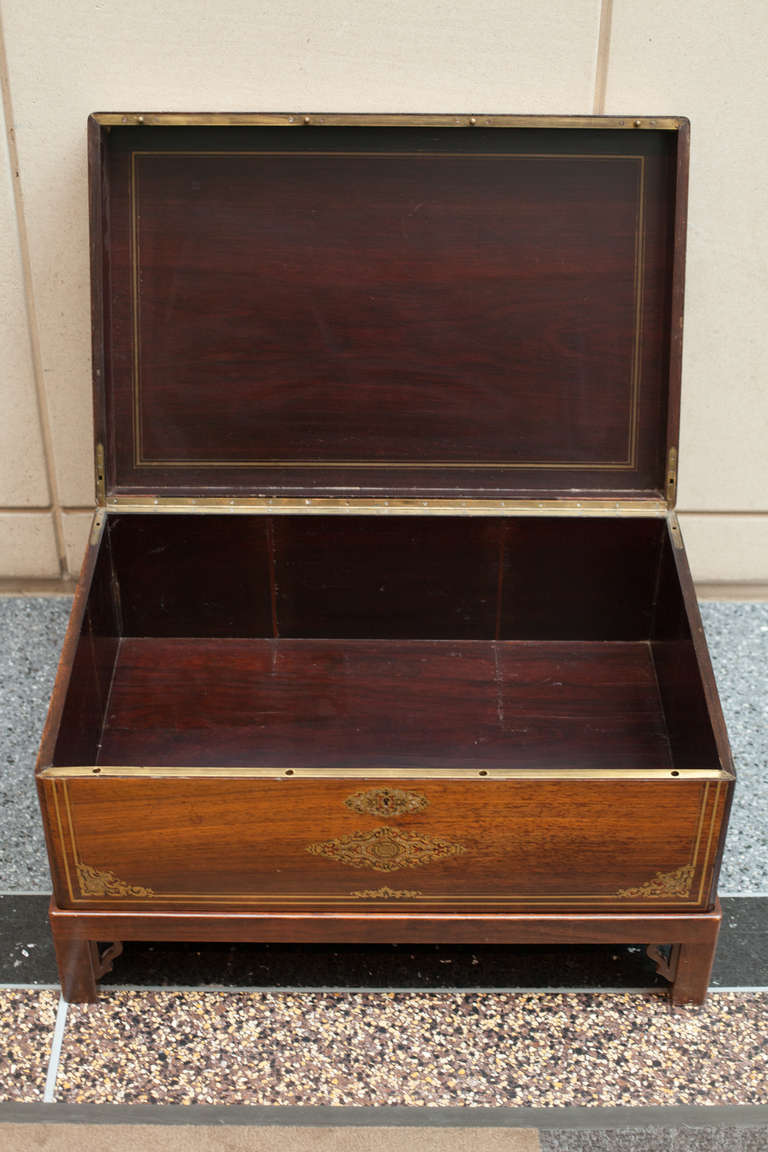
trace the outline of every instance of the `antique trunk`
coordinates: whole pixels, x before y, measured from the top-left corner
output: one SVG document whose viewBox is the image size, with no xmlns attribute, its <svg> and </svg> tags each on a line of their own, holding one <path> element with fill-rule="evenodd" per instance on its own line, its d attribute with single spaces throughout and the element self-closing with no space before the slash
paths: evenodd
<svg viewBox="0 0 768 1152">
<path fill-rule="evenodd" d="M 51 914 L 65 997 L 89 1000 L 121 940 L 631 942 L 647 944 L 679 1002 L 704 999 L 719 923 L 716 881 L 735 775 L 675 511 L 689 124 L 678 118 L 97 114 L 90 119 L 94 379 L 98 505 L 36 771 L 55 890 Z"/>
</svg>

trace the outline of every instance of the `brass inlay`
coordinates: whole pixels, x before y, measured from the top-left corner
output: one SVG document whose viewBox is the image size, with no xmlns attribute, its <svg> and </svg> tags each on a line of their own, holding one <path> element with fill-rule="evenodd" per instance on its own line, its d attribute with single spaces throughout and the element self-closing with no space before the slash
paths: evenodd
<svg viewBox="0 0 768 1152">
<path fill-rule="evenodd" d="M 645 188 L 645 156 L 641 154 L 602 154 L 499 152 L 369 152 L 327 151 L 304 149 L 299 151 L 255 149 L 239 150 L 178 150 L 165 152 L 154 150 L 131 150 L 130 157 L 131 292 L 133 355 L 132 381 L 133 391 L 134 467 L 224 468 L 234 470 L 245 468 L 270 468 L 303 469 L 331 468 L 428 470 L 433 469 L 511 470 L 526 469 L 586 471 L 599 470 L 623 471 L 636 469 L 638 444 L 638 406 L 640 389 L 645 237 L 644 212 Z M 141 418 L 141 394 L 140 291 L 141 245 L 140 240 L 138 158 L 179 157 L 259 156 L 278 157 L 340 156 L 373 159 L 400 157 L 430 160 L 468 158 L 551 160 L 632 161 L 638 164 L 637 212 L 635 224 L 633 288 L 634 334 L 629 382 L 630 394 L 626 455 L 623 460 L 595 461 L 564 460 L 554 461 L 467 461 L 274 459 L 270 460 L 146 459 L 143 452 Z"/>
<path fill-rule="evenodd" d="M 152 889 L 140 886 L 133 886 L 120 879 L 111 870 L 100 870 L 80 862 L 76 865 L 81 894 L 86 896 L 150 897 L 156 895 Z"/>
<path fill-rule="evenodd" d="M 615 904 L 618 896 L 609 894 L 566 892 L 544 896 L 528 893 L 491 894 L 481 893 L 438 893 L 425 896 L 417 893 L 410 897 L 416 904 L 441 904 L 458 908 L 494 906 L 513 908 L 518 905 L 534 903 L 541 906 L 566 904 L 582 909 L 603 904 Z M 188 891 L 152 893 L 151 902 L 166 901 L 226 905 L 268 905 L 289 909 L 309 903 L 327 906 L 342 906 L 351 899 L 376 899 L 324 892 L 287 893 L 263 892 L 198 892 Z M 51 785 L 58 829 L 58 836 L 70 900 L 75 904 L 118 902 L 120 898 L 115 896 L 86 896 L 74 893 L 70 868 L 70 859 L 75 869 L 80 867 L 79 853 L 75 837 L 67 778 L 52 779 Z M 699 895 L 691 894 L 680 905 L 700 905 L 713 851 L 714 830 L 722 785 L 718 781 L 711 808 L 708 804 L 709 783 L 704 783 L 701 793 L 698 827 L 689 867 L 700 872 Z M 700 865 L 699 853 L 704 841 L 702 831 L 705 815 L 710 811 L 709 832 Z M 645 896 L 639 899 L 640 905 L 651 906 L 658 903 L 668 903 L 668 898 Z M 59 803 L 59 789 L 61 793 L 65 821 Z M 702 778 L 693 771 L 687 779 Z M 721 773 L 723 780 L 733 778 Z"/>
<path fill-rule="evenodd" d="M 401 898 L 409 898 L 421 896 L 421 892 L 417 890 L 396 890 L 385 886 L 374 890 L 359 890 L 350 892 L 350 896 L 359 899 L 378 899 Z"/>
<path fill-rule="evenodd" d="M 466 847 L 443 838 L 384 826 L 368 832 L 356 832 L 343 837 L 308 845 L 306 850 L 312 854 L 326 857 L 355 868 L 370 868 L 377 871 L 386 872 L 417 867 L 466 852 Z"/>
<path fill-rule="evenodd" d="M 619 890 L 617 895 L 621 897 L 670 897 L 684 899 L 689 897 L 694 874 L 694 866 L 690 864 L 670 872 L 659 872 L 650 880 L 639 886 Z"/>
<path fill-rule="evenodd" d="M 715 789 L 714 799 L 712 805 L 708 837 L 705 858 L 706 862 L 710 859 L 710 855 L 712 848 L 713 835 L 718 811 L 722 785 L 719 780 Z M 706 867 L 702 869 L 699 886 L 698 897 L 698 902 L 701 902 L 704 894 L 704 885 L 707 878 Z M 709 791 L 708 784 L 705 791 Z M 704 804 L 706 804 L 706 793 L 705 798 Z"/>
<path fill-rule="evenodd" d="M 356 812 L 383 817 L 393 817 L 409 814 L 423 810 L 428 804 L 426 798 L 416 793 L 387 787 L 355 793 L 345 800 L 345 805 Z"/>
</svg>

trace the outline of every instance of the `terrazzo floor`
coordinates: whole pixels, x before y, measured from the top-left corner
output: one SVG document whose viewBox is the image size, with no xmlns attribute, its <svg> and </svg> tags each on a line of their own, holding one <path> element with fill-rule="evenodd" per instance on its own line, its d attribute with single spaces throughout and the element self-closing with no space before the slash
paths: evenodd
<svg viewBox="0 0 768 1152">
<path fill-rule="evenodd" d="M 57 1013 L 58 993 L 48 990 L 0 988 L 0 1099 L 28 1102 L 42 1101 L 48 1072 L 54 1028 Z"/>
<path fill-rule="evenodd" d="M 518 950 L 512 959 L 504 950 L 272 948 L 132 945 L 105 984 L 98 1005 L 60 1007 L 44 910 L 49 883 L 31 770 L 70 606 L 69 598 L 0 598 L 0 993 L 0 1102 L 56 1102 L 60 1108 L 79 1105 L 238 1105 L 477 1109 L 766 1106 L 768 1100 L 768 782 L 762 770 L 768 757 L 768 604 L 703 603 L 702 612 L 740 779 L 721 878 L 725 921 L 714 985 L 736 991 L 713 991 L 703 1009 L 672 1010 L 642 949 Z M 768 1149 L 768 1131 L 743 1128 L 730 1144 L 719 1144 L 718 1131 L 694 1144 L 630 1133 L 542 1133 L 542 1149 Z"/>
<path fill-rule="evenodd" d="M 665 996 L 628 994 L 464 994 L 374 993 L 134 992 L 114 990 L 95 1007 L 70 1006 L 55 1095 L 64 1102 L 268 1104 L 272 1105 L 521 1107 L 701 1104 L 758 1104 L 768 1099 L 768 995 L 715 994 L 700 1011 L 671 1012 Z"/>
</svg>

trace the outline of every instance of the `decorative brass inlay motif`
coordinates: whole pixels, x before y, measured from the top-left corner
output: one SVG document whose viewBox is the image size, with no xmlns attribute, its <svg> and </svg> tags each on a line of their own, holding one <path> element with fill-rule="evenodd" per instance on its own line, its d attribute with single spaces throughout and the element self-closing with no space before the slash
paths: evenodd
<svg viewBox="0 0 768 1152">
<path fill-rule="evenodd" d="M 78 861 L 76 866 L 82 896 L 107 896 L 144 897 L 156 895 L 152 889 L 140 886 L 132 886 L 121 880 L 110 870 L 99 870 Z"/>
<path fill-rule="evenodd" d="M 388 872 L 411 867 L 417 867 L 441 859 L 466 852 L 465 846 L 437 837 L 431 837 L 421 833 L 409 832 L 384 826 L 368 832 L 358 832 L 339 838 L 307 845 L 307 851 L 312 854 L 324 856 L 355 868 L 371 868 L 377 871 Z"/>
<path fill-rule="evenodd" d="M 385 886 L 375 890 L 361 890 L 353 891 L 349 894 L 355 898 L 363 899 L 368 898 L 382 899 L 391 898 L 405 898 L 421 896 L 421 892 L 417 890 L 396 890 Z"/>
<path fill-rule="evenodd" d="M 356 793 L 348 797 L 345 801 L 346 806 L 360 813 L 375 815 L 381 817 L 393 817 L 413 813 L 424 809 L 428 802 L 425 797 L 413 792 L 408 792 L 403 790 L 385 787 Z"/>
<path fill-rule="evenodd" d="M 637 887 L 618 890 L 617 895 L 621 897 L 670 897 L 685 898 L 689 896 L 694 873 L 694 866 L 689 864 L 671 872 L 666 873 L 658 872 L 654 878 Z"/>
</svg>

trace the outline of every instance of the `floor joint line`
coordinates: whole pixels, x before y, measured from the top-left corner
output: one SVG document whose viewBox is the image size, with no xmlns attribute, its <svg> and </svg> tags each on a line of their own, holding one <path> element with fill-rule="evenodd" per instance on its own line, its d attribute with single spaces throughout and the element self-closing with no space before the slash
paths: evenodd
<svg viewBox="0 0 768 1152">
<path fill-rule="evenodd" d="M 52 1040 L 45 1087 L 42 1102 L 46 1104 L 55 1102 L 55 1092 L 60 1060 L 63 1039 L 68 1009 L 68 1005 L 60 994 Z"/>
</svg>

